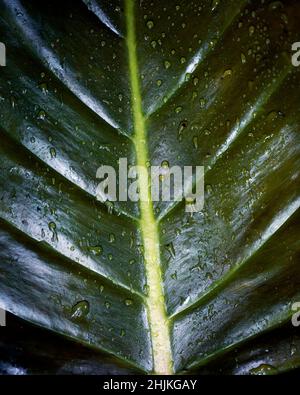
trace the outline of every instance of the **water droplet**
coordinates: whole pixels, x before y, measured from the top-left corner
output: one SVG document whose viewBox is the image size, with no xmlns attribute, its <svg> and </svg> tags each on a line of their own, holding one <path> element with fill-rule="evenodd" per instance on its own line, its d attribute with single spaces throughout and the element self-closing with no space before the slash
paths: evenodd
<svg viewBox="0 0 300 395">
<path fill-rule="evenodd" d="M 41 89 L 44 94 L 46 94 L 48 91 L 48 87 L 46 82 L 43 82 L 39 84 L 39 88 Z"/>
<path fill-rule="evenodd" d="M 205 187 L 205 190 L 208 195 L 210 195 L 213 191 L 213 189 L 211 185 L 209 184 L 208 183 Z"/>
<path fill-rule="evenodd" d="M 297 354 L 297 346 L 295 344 L 291 344 L 290 353 L 291 356 L 293 356 Z"/>
<path fill-rule="evenodd" d="M 169 168 L 169 162 L 166 160 L 165 160 L 161 162 L 161 167 L 166 169 Z"/>
<path fill-rule="evenodd" d="M 38 113 L 37 118 L 40 120 L 45 120 L 46 116 L 46 114 L 44 110 L 40 110 Z"/>
<path fill-rule="evenodd" d="M 105 305 L 106 309 L 110 309 L 111 305 L 111 303 L 107 301 L 106 300 Z"/>
<path fill-rule="evenodd" d="M 88 250 L 89 248 L 89 252 L 90 251 L 94 254 L 92 255 L 98 256 L 102 254 L 103 250 L 103 248 L 99 245 L 95 245 L 97 246 L 89 246 Z"/>
<path fill-rule="evenodd" d="M 162 84 L 162 79 L 161 81 L 160 79 L 156 81 L 157 86 L 160 87 Z"/>
<path fill-rule="evenodd" d="M 84 300 L 78 302 L 72 307 L 71 312 L 71 318 L 75 320 L 81 320 L 87 316 L 90 310 L 90 306 L 88 301 Z"/>
<path fill-rule="evenodd" d="M 114 205 L 112 202 L 107 202 L 105 203 L 108 210 L 108 214 L 112 214 L 113 213 Z"/>
<path fill-rule="evenodd" d="M 175 272 L 171 274 L 171 278 L 174 280 L 177 280 L 177 273 L 175 270 Z"/>
<path fill-rule="evenodd" d="M 181 235 L 181 229 L 180 228 L 176 228 L 175 231 L 175 235 L 177 236 Z"/>
<path fill-rule="evenodd" d="M 154 26 L 154 22 L 152 20 L 148 20 L 150 21 L 147 21 L 147 25 L 148 29 L 150 29 L 151 30 Z"/>
<path fill-rule="evenodd" d="M 13 96 L 11 96 L 10 99 L 10 103 L 12 108 L 15 108 L 16 104 L 16 98 Z"/>
<path fill-rule="evenodd" d="M 253 35 L 255 31 L 255 27 L 253 25 L 249 27 L 249 35 L 252 36 Z"/>
<path fill-rule="evenodd" d="M 185 78 L 185 82 L 186 82 L 190 81 L 191 77 L 191 73 L 186 73 Z"/>
<path fill-rule="evenodd" d="M 171 67 L 171 63 L 168 61 L 164 61 L 164 65 L 165 69 L 169 69 Z"/>
<path fill-rule="evenodd" d="M 220 0 L 212 0 L 211 6 L 211 10 L 214 11 L 216 10 L 220 3 Z"/>
<path fill-rule="evenodd" d="M 274 374 L 278 372 L 276 368 L 274 366 L 267 364 L 262 364 L 257 367 L 250 370 L 250 374 L 257 375 L 267 375 Z"/>
<path fill-rule="evenodd" d="M 126 307 L 127 306 L 131 306 L 133 304 L 133 300 L 129 299 L 126 299 L 125 302 Z"/>
<path fill-rule="evenodd" d="M 186 120 L 184 120 L 180 122 L 178 130 L 178 136 L 181 141 L 183 131 L 187 128 L 188 124 L 188 121 Z"/>
<path fill-rule="evenodd" d="M 48 225 L 49 229 L 52 233 L 52 239 L 51 237 L 52 242 L 54 242 L 58 240 L 58 238 L 56 228 L 56 224 L 54 222 L 50 222 Z"/>
<path fill-rule="evenodd" d="M 174 246 L 172 242 L 170 243 L 166 245 L 165 244 L 165 248 L 170 255 L 171 258 L 175 258 L 176 255 Z"/>
<path fill-rule="evenodd" d="M 200 101 L 200 106 L 201 108 L 205 108 L 206 102 L 207 101 L 203 98 L 201 98 Z"/>
<path fill-rule="evenodd" d="M 185 196 L 185 203 L 187 206 L 191 206 L 195 205 L 196 200 L 195 199 L 195 198 L 187 196 L 186 198 Z"/>
<path fill-rule="evenodd" d="M 278 115 L 278 112 L 274 111 L 272 111 L 268 114 L 267 118 L 269 122 L 270 120 L 271 122 L 277 119 Z"/>
<path fill-rule="evenodd" d="M 212 273 L 208 272 L 205 274 L 205 278 L 208 280 L 212 280 L 213 278 L 213 277 Z"/>
<path fill-rule="evenodd" d="M 198 138 L 199 137 L 195 136 L 193 138 L 193 145 L 195 149 L 198 149 Z"/>
<path fill-rule="evenodd" d="M 232 70 L 231 69 L 227 69 L 223 74 L 223 78 L 224 78 L 228 77 L 232 75 Z"/>
<path fill-rule="evenodd" d="M 54 147 L 51 147 L 50 150 L 50 154 L 51 158 L 55 158 L 56 156 L 56 151 Z"/>
<path fill-rule="evenodd" d="M 177 106 L 179 107 L 176 107 L 175 112 L 177 114 L 181 112 L 183 108 L 181 106 Z"/>
<path fill-rule="evenodd" d="M 241 53 L 241 58 L 242 64 L 245 64 L 247 62 L 246 57 L 244 53 Z"/>
<path fill-rule="evenodd" d="M 280 1 L 273 1 L 275 2 L 271 2 L 269 5 L 269 10 L 273 11 L 274 10 L 282 9 L 284 7 L 282 2 Z"/>
</svg>

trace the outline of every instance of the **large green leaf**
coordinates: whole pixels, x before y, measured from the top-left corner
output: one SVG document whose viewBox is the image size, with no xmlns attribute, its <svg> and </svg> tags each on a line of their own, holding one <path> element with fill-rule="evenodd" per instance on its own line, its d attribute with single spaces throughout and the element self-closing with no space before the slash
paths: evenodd
<svg viewBox="0 0 300 395">
<path fill-rule="evenodd" d="M 55 358 L 59 368 L 69 358 L 74 373 L 80 372 L 79 366 L 90 358 L 89 372 L 150 372 L 163 373 L 223 371 L 236 374 L 281 372 L 299 366 L 299 341 L 290 324 L 292 303 L 300 299 L 299 239 L 300 115 L 298 111 L 300 72 L 291 62 L 291 44 L 299 39 L 300 4 L 295 0 L 277 1 L 246 0 L 146 1 L 72 0 L 44 2 L 39 1 L 0 0 L 0 40 L 7 46 L 7 66 L 0 69 L 1 201 L 0 297 L 2 306 L 17 317 L 54 333 L 48 343 L 55 341 L 55 333 L 70 338 L 58 343 L 62 346 L 73 340 L 89 347 L 89 351 L 64 352 L 62 359 L 49 345 L 41 352 L 27 351 L 32 360 Z M 185 202 L 120 202 L 105 205 L 96 200 L 96 170 L 102 163 L 117 168 L 120 157 L 127 157 L 130 164 L 147 165 L 205 165 L 205 208 L 191 216 L 185 212 Z M 140 191 L 148 194 L 149 180 L 140 178 Z M 21 342 L 28 351 L 40 334 Z M 0 345 L 2 351 L 15 353 L 3 341 Z M 43 371 L 55 372 L 54 366 Z"/>
</svg>

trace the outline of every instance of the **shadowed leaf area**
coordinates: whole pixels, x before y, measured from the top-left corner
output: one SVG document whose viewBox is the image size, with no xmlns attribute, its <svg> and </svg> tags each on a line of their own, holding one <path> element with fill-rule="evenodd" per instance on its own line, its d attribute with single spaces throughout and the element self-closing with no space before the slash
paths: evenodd
<svg viewBox="0 0 300 395">
<path fill-rule="evenodd" d="M 0 39 L 6 46 L 6 66 L 0 69 L 0 304 L 7 312 L 7 326 L 0 329 L 0 373 L 5 374 L 133 374 L 141 373 L 278 374 L 300 366 L 300 331 L 291 323 L 293 303 L 300 301 L 300 112 L 300 68 L 292 66 L 292 44 L 300 40 L 300 3 L 295 0 L 278 1 L 152 0 L 72 0 L 44 2 L 33 0 L 0 0 Z M 185 211 L 185 202 L 101 202 L 96 199 L 98 181 L 95 173 L 102 164 L 117 167 L 120 158 L 127 158 L 129 166 L 205 166 L 205 204 L 202 211 L 191 214 Z M 148 177 L 139 183 L 140 192 L 148 193 L 150 185 Z"/>
</svg>

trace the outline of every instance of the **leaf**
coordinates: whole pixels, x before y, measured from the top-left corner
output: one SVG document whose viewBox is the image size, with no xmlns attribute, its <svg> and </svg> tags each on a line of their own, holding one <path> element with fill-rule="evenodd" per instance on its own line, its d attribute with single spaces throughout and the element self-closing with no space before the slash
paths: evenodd
<svg viewBox="0 0 300 395">
<path fill-rule="evenodd" d="M 224 1 L 166 2 L 129 0 L 110 2 L 96 0 L 53 2 L 1 0 L 0 36 L 7 49 L 7 66 L 0 69 L 1 196 L 0 303 L 8 311 L 26 323 L 36 345 L 35 325 L 60 338 L 61 347 L 75 341 L 84 347 L 61 358 L 51 349 L 52 339 L 43 348 L 43 353 L 28 351 L 33 367 L 26 367 L 26 372 L 35 373 L 34 361 L 43 359 L 46 372 L 126 372 L 163 373 L 224 371 L 233 374 L 274 374 L 299 366 L 298 347 L 290 321 L 293 303 L 299 300 L 300 279 L 299 264 L 299 188 L 300 160 L 299 69 L 291 65 L 291 44 L 299 40 L 298 27 L 300 8 L 296 1 L 269 2 L 238 0 Z M 106 205 L 96 200 L 97 168 L 103 164 L 118 168 L 119 158 L 127 157 L 129 165 L 205 166 L 205 205 L 202 211 L 191 216 L 185 212 L 185 202 L 118 202 Z M 139 176 L 140 193 L 149 194 L 150 178 Z M 9 352 L 13 359 L 4 363 L 19 365 L 13 351 L 14 337 L 11 333 Z M 56 367 L 46 365 L 51 358 L 56 360 Z M 272 354 L 261 351 L 272 346 Z"/>
<path fill-rule="evenodd" d="M 105 374 L 137 374 L 139 371 L 125 366 L 115 359 L 107 355 L 89 349 L 48 331 L 42 328 L 37 327 L 8 314 L 7 319 L 7 326 L 1 329 L 1 340 L 0 345 L 1 349 L 0 370 L 0 374 L 15 374 L 19 375 L 30 374 L 90 374 L 94 375 Z"/>
</svg>

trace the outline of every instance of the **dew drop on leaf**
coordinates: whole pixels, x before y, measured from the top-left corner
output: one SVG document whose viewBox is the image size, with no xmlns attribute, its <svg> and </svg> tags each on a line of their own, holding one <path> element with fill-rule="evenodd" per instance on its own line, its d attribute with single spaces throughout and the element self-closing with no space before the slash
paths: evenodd
<svg viewBox="0 0 300 395">
<path fill-rule="evenodd" d="M 112 202 L 107 202 L 105 203 L 109 214 L 112 214 L 113 213 L 114 205 Z"/>
<path fill-rule="evenodd" d="M 257 367 L 250 370 L 250 374 L 255 375 L 268 375 L 277 373 L 277 369 L 273 366 L 268 364 L 262 364 Z"/>
<path fill-rule="evenodd" d="M 50 222 L 48 225 L 49 229 L 52 233 L 52 237 L 51 239 L 53 242 L 58 240 L 57 232 L 56 230 L 56 226 L 55 222 Z"/>
<path fill-rule="evenodd" d="M 193 147 L 196 149 L 198 149 L 198 138 L 199 137 L 195 136 L 193 138 Z"/>
<path fill-rule="evenodd" d="M 283 3 L 280 1 L 274 1 L 270 3 L 269 6 L 269 10 L 273 11 L 275 10 L 282 9 L 283 7 Z"/>
<path fill-rule="evenodd" d="M 255 28 L 252 24 L 249 28 L 249 35 L 252 36 L 253 35 L 255 31 Z"/>
<path fill-rule="evenodd" d="M 225 70 L 223 74 L 223 78 L 230 77 L 232 74 L 232 70 L 230 69 L 226 69 L 228 70 Z"/>
<path fill-rule="evenodd" d="M 212 0 L 211 6 L 211 10 L 214 11 L 216 10 L 220 3 L 220 0 Z"/>
<path fill-rule="evenodd" d="M 55 158 L 56 156 L 56 151 L 54 147 L 51 147 L 50 150 L 50 154 L 51 158 Z"/>
<path fill-rule="evenodd" d="M 203 98 L 201 98 L 200 101 L 200 106 L 201 108 L 205 108 L 206 102 L 207 101 Z"/>
<path fill-rule="evenodd" d="M 37 118 L 40 120 L 44 121 L 46 117 L 46 114 L 44 110 L 40 110 L 38 113 Z"/>
<path fill-rule="evenodd" d="M 241 53 L 241 60 L 242 64 L 245 64 L 247 62 L 246 57 L 244 53 Z"/>
<path fill-rule="evenodd" d="M 41 89 L 44 94 L 46 94 L 48 92 L 48 88 L 47 83 L 44 82 L 39 84 L 39 88 Z"/>
<path fill-rule="evenodd" d="M 175 258 L 176 255 L 174 246 L 172 242 L 170 243 L 166 245 L 165 244 L 165 248 L 170 255 L 171 258 Z"/>
<path fill-rule="evenodd" d="M 171 67 L 171 63 L 168 61 L 164 61 L 164 65 L 165 69 L 169 69 Z"/>
<path fill-rule="evenodd" d="M 154 26 L 154 22 L 152 20 L 148 20 L 150 21 L 147 21 L 147 28 L 151 30 Z"/>
<path fill-rule="evenodd" d="M 16 105 L 16 98 L 13 96 L 11 96 L 10 99 L 10 103 L 12 108 L 14 109 Z"/>
<path fill-rule="evenodd" d="M 88 315 L 90 308 L 89 302 L 85 300 L 83 300 L 78 302 L 72 307 L 71 314 L 71 318 L 75 320 L 80 320 Z"/>
<path fill-rule="evenodd" d="M 175 270 L 175 272 L 171 274 L 171 278 L 174 280 L 177 280 L 177 273 Z"/>
<path fill-rule="evenodd" d="M 188 124 L 187 120 L 183 120 L 182 122 L 181 120 L 178 131 L 179 135 L 183 133 L 182 132 L 186 129 Z"/>
<path fill-rule="evenodd" d="M 166 160 L 165 160 L 161 162 L 161 167 L 165 169 L 169 168 L 169 162 Z"/>
<path fill-rule="evenodd" d="M 116 240 L 116 238 L 114 234 L 112 232 L 109 236 L 109 239 L 110 243 L 114 243 Z"/>
<path fill-rule="evenodd" d="M 91 246 L 87 249 L 89 249 L 89 251 L 91 251 L 93 255 L 98 256 L 102 254 L 103 250 L 103 248 L 99 245 L 95 245 L 97 246 Z"/>
</svg>

